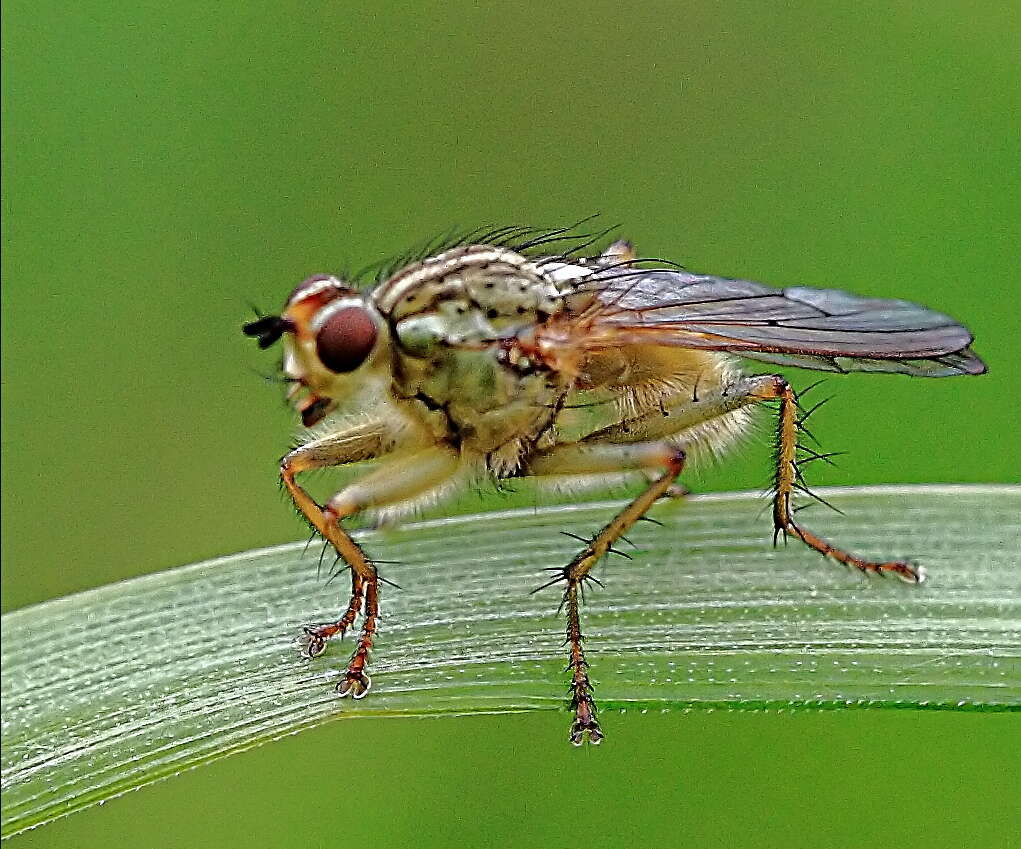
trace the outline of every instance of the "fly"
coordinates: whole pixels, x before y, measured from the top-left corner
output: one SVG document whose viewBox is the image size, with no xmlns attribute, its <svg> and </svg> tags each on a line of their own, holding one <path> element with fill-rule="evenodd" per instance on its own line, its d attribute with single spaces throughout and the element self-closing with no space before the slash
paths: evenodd
<svg viewBox="0 0 1021 849">
<path fill-rule="evenodd" d="M 568 737 L 574 745 L 603 740 L 583 646 L 579 595 L 593 568 L 660 497 L 680 491 L 674 482 L 690 462 L 722 453 L 747 431 L 755 406 L 779 402 L 772 511 L 774 539 L 794 537 L 829 558 L 867 573 L 890 574 L 916 584 L 925 577 L 910 561 L 869 561 L 831 543 L 796 521 L 792 501 L 804 487 L 799 468 L 807 456 L 827 457 L 797 445 L 802 413 L 791 385 L 780 375 L 745 375 L 739 358 L 830 372 L 873 371 L 932 377 L 982 374 L 987 367 L 970 349 L 971 332 L 945 315 L 906 301 L 868 298 L 839 291 L 796 287 L 780 289 L 742 280 L 691 273 L 660 261 L 640 261 L 629 242 L 617 241 L 596 257 L 582 255 L 592 239 L 563 230 L 502 229 L 471 235 L 389 272 L 371 289 L 360 290 L 331 275 L 310 276 L 291 292 L 280 315 L 262 317 L 243 327 L 264 349 L 283 340 L 283 369 L 290 399 L 306 427 L 302 445 L 282 458 L 279 475 L 298 509 L 351 569 L 349 605 L 335 621 L 305 628 L 305 653 L 315 658 L 333 636 L 345 634 L 361 616 L 360 634 L 337 690 L 342 697 L 363 698 L 372 684 L 366 671 L 377 628 L 381 582 L 375 563 L 344 528 L 344 520 L 367 511 L 391 522 L 442 500 L 482 478 L 532 477 L 542 485 L 599 485 L 628 472 L 643 479 L 644 489 L 543 586 L 563 585 L 573 720 Z M 380 464 L 320 505 L 296 481 L 301 472 L 371 459 Z"/>
</svg>

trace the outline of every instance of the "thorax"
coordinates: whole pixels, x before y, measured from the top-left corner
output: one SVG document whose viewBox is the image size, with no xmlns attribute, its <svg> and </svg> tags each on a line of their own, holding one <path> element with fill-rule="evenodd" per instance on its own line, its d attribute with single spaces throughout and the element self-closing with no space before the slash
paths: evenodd
<svg viewBox="0 0 1021 849">
<path fill-rule="evenodd" d="M 448 429 L 447 437 L 470 449 L 487 454 L 505 449 L 509 458 L 518 456 L 548 428 L 571 384 L 569 377 L 513 355 L 512 341 L 520 330 L 544 321 L 564 308 L 563 298 L 556 285 L 520 257 L 502 249 L 452 251 L 413 267 L 380 285 L 371 295 L 379 311 L 387 317 L 392 333 L 394 383 L 396 394 Z"/>
</svg>

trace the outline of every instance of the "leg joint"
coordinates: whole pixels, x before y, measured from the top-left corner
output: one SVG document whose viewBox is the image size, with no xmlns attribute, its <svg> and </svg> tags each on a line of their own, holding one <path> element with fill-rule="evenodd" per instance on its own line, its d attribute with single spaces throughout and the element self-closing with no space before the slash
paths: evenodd
<svg viewBox="0 0 1021 849">
<path fill-rule="evenodd" d="M 781 375 L 767 375 L 756 379 L 756 383 L 759 384 L 752 392 L 752 396 L 761 401 L 766 401 L 780 399 L 791 392 L 791 386 L 787 380 Z"/>
<path fill-rule="evenodd" d="M 281 478 L 288 479 L 293 479 L 299 470 L 300 470 L 294 460 L 294 451 L 280 458 L 278 471 Z"/>
<path fill-rule="evenodd" d="M 679 468 L 683 466 L 687 458 L 687 453 L 682 447 L 676 446 L 670 446 L 670 452 L 668 456 L 668 465 Z"/>
<path fill-rule="evenodd" d="M 683 447 L 673 444 L 667 443 L 665 446 L 663 465 L 669 474 L 675 477 L 679 475 L 683 469 L 687 459 L 687 453 Z"/>
</svg>

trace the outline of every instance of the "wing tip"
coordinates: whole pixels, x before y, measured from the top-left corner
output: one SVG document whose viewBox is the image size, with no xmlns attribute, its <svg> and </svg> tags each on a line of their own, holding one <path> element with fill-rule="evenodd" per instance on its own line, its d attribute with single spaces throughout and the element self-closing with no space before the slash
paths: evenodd
<svg viewBox="0 0 1021 849">
<path fill-rule="evenodd" d="M 955 364 L 961 374 L 977 376 L 988 372 L 988 366 L 984 361 L 969 348 L 967 347 L 955 353 L 955 358 L 960 358 L 959 362 Z"/>
</svg>

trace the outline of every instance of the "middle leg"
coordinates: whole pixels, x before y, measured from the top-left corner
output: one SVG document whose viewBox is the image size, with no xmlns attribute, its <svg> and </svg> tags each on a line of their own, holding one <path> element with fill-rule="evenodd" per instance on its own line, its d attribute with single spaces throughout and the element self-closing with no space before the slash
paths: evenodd
<svg viewBox="0 0 1021 849">
<path fill-rule="evenodd" d="M 607 474 L 628 471 L 659 469 L 661 474 L 587 543 L 554 580 L 539 588 L 562 582 L 566 584 L 562 604 L 567 614 L 567 643 L 569 647 L 570 707 L 575 712 L 568 740 L 579 747 L 587 740 L 596 745 L 603 739 L 584 652 L 579 598 L 582 585 L 597 562 L 611 550 L 615 542 L 630 529 L 659 498 L 666 494 L 683 469 L 685 456 L 683 450 L 664 442 L 617 445 L 588 445 L 577 443 L 554 448 L 539 454 L 528 464 L 529 475 Z"/>
</svg>

